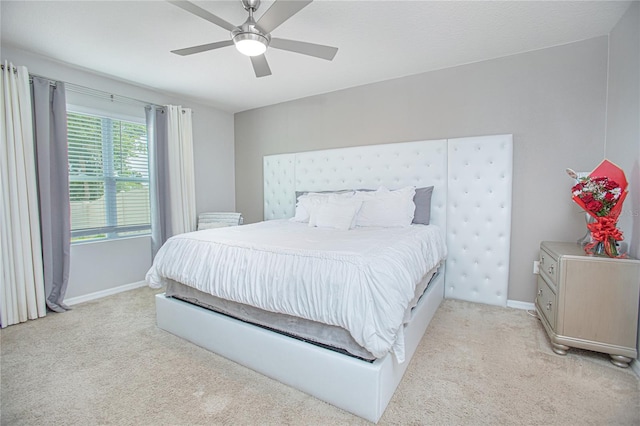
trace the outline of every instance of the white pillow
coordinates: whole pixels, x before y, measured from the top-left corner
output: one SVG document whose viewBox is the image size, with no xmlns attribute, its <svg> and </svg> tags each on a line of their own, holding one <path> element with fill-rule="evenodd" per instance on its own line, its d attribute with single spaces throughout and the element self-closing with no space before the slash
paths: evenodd
<svg viewBox="0 0 640 426">
<path fill-rule="evenodd" d="M 371 192 L 357 192 L 355 198 L 363 201 L 362 206 L 356 218 L 356 226 L 363 227 L 371 226 L 386 227 L 405 227 L 411 225 L 415 211 L 415 203 L 412 201 L 415 194 L 415 187 L 407 187 L 394 191 L 390 191 L 384 187 L 380 187 L 377 191 Z"/>
<path fill-rule="evenodd" d="M 328 203 L 329 197 L 327 196 L 311 196 L 301 200 L 301 204 L 303 208 L 307 211 L 309 215 L 309 219 L 307 221 L 309 224 L 309 226 L 315 226 L 314 214 L 318 209 L 321 205 Z"/>
<path fill-rule="evenodd" d="M 362 205 L 362 201 L 354 199 L 345 199 L 335 198 L 323 203 L 313 210 L 308 226 L 314 226 L 322 228 L 330 228 L 342 230 L 348 230 L 355 226 L 355 218 Z"/>
<path fill-rule="evenodd" d="M 302 222 L 309 222 L 313 212 L 317 208 L 328 201 L 339 198 L 351 198 L 355 192 L 351 191 L 350 192 L 332 193 L 308 193 L 299 197 L 296 206 L 295 216 L 289 220 L 291 221 Z"/>
<path fill-rule="evenodd" d="M 308 222 L 309 220 L 309 213 L 306 208 L 301 204 L 303 204 L 300 199 L 301 198 L 305 196 L 301 196 L 298 200 L 296 204 L 295 213 L 294 217 L 291 218 L 290 221 L 299 222 Z"/>
<path fill-rule="evenodd" d="M 308 193 L 300 196 L 297 200 L 295 213 L 294 217 L 290 219 L 292 221 L 305 223 L 309 221 L 310 215 L 310 210 L 309 200 L 315 197 L 324 197 L 330 194 Z"/>
</svg>

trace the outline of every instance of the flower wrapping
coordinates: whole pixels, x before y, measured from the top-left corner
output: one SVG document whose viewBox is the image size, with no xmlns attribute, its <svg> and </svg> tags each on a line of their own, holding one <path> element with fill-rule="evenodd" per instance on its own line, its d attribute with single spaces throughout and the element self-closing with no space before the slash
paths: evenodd
<svg viewBox="0 0 640 426">
<path fill-rule="evenodd" d="M 622 257 L 617 254 L 616 242 L 623 240 L 622 232 L 616 227 L 618 218 L 621 212 L 623 202 L 627 195 L 628 182 L 622 169 L 613 163 L 605 159 L 586 177 L 581 179 L 572 189 L 572 199 L 597 221 L 587 225 L 591 232 L 592 242 L 585 245 L 585 252 L 592 255 L 599 245 L 603 246 L 606 254 L 611 257 Z"/>
</svg>

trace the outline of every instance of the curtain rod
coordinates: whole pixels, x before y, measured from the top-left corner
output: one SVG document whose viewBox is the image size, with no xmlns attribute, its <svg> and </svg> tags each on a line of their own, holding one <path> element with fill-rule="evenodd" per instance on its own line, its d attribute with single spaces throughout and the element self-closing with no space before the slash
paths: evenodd
<svg viewBox="0 0 640 426">
<path fill-rule="evenodd" d="M 82 94 L 84 94 L 111 101 L 112 102 L 116 102 L 147 106 L 154 106 L 164 108 L 162 105 L 155 104 L 155 103 L 129 97 L 122 95 L 118 95 L 84 86 L 59 80 L 55 80 L 45 76 L 38 75 L 33 73 L 29 73 L 30 79 L 31 81 L 35 77 L 44 79 L 49 81 L 50 84 L 55 85 L 56 82 L 60 82 L 64 83 L 66 88 L 71 91 Z"/>
<path fill-rule="evenodd" d="M 164 106 L 155 104 L 156 103 L 141 100 L 121 95 L 114 94 L 97 89 L 90 88 L 85 86 L 78 85 L 73 83 L 66 83 L 65 81 L 65 86 L 71 91 L 82 94 L 84 94 L 95 97 L 108 100 L 108 101 L 147 106 L 154 106 L 164 108 Z"/>
<path fill-rule="evenodd" d="M 29 80 L 32 82 L 33 77 L 41 78 L 49 81 L 50 85 L 55 86 L 56 82 L 63 82 L 68 89 L 77 93 L 85 94 L 96 97 L 108 100 L 112 102 L 116 102 L 147 106 L 154 106 L 159 108 L 164 111 L 164 106 L 156 104 L 152 102 L 145 101 L 121 95 L 117 95 L 100 90 L 91 88 L 73 83 L 66 82 L 61 80 L 55 80 L 48 77 L 32 73 L 29 73 Z M 12 71 L 17 74 L 17 68 L 13 65 Z M 3 71 L 5 68 L 4 64 L 0 64 Z M 196 112 L 192 110 L 192 114 Z"/>
<path fill-rule="evenodd" d="M 65 84 L 66 88 L 77 93 L 85 94 L 109 100 L 113 102 L 129 103 L 153 106 L 164 108 L 162 105 L 158 105 L 154 103 L 133 98 L 121 95 L 115 95 L 110 93 L 80 85 L 59 80 L 55 80 L 48 77 L 32 73 L 29 73 L 29 81 L 32 82 L 34 77 L 40 78 L 48 80 L 49 84 L 53 86 L 58 82 L 61 82 Z M 12 66 L 12 71 L 17 74 L 17 70 L 16 66 Z M 0 64 L 1 69 L 5 70 L 5 63 Z"/>
</svg>

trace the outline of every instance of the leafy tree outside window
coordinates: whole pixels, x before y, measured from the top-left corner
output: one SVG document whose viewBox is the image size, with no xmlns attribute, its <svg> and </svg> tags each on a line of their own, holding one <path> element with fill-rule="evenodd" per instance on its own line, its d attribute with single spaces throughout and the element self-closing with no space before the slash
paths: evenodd
<svg viewBox="0 0 640 426">
<path fill-rule="evenodd" d="M 149 234 L 151 229 L 150 220 L 149 175 L 147 132 L 145 124 L 68 111 L 69 168 L 72 232 L 72 242 L 90 240 Z"/>
</svg>

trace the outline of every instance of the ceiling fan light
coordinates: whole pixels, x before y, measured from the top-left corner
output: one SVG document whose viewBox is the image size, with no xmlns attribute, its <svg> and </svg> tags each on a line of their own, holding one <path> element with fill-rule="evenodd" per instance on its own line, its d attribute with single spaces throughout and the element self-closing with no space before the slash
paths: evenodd
<svg viewBox="0 0 640 426">
<path fill-rule="evenodd" d="M 267 39 L 261 35 L 254 33 L 241 33 L 234 36 L 233 40 L 238 51 L 243 54 L 247 56 L 255 56 L 262 55 L 266 51 L 268 43 Z"/>
</svg>

